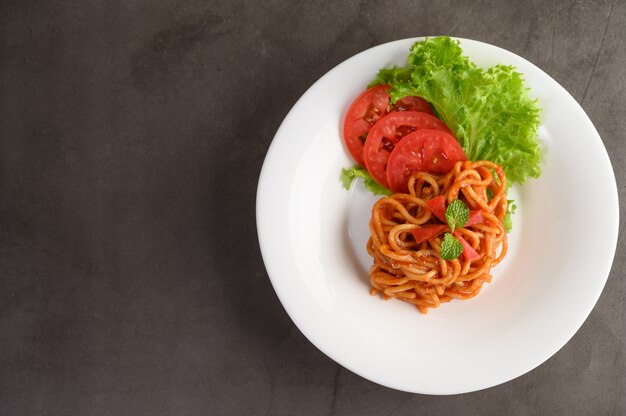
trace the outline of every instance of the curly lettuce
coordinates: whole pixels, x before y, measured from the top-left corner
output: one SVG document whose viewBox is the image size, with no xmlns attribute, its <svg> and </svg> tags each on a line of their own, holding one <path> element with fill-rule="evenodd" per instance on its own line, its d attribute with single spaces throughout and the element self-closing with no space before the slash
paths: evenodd
<svg viewBox="0 0 626 416">
<path fill-rule="evenodd" d="M 419 41 L 412 46 L 408 59 L 408 67 L 382 68 L 371 85 L 388 84 L 391 88 L 390 92 L 392 103 L 406 96 L 420 96 L 430 102 L 437 114 L 452 130 L 470 160 L 489 160 L 502 166 L 510 183 L 523 183 L 530 177 L 537 178 L 541 173 L 541 148 L 536 136 L 540 122 L 540 109 L 537 100 L 532 98 L 521 74 L 512 66 L 496 65 L 486 70 L 478 67 L 463 54 L 459 42 L 448 37 L 435 37 Z"/>
<path fill-rule="evenodd" d="M 349 190 L 352 183 L 358 176 L 364 179 L 364 185 L 366 189 L 375 195 L 391 195 L 391 191 L 378 183 L 371 176 L 367 170 L 360 166 L 356 165 L 348 169 L 343 168 L 340 177 L 341 182 L 346 190 Z"/>
</svg>

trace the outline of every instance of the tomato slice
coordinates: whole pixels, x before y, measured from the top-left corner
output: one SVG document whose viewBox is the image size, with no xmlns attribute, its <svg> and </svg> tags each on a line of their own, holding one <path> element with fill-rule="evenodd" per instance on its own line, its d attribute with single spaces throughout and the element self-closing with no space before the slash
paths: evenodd
<svg viewBox="0 0 626 416">
<path fill-rule="evenodd" d="M 446 209 L 445 202 L 445 196 L 437 196 L 427 201 L 426 203 L 430 210 L 432 214 L 438 218 L 445 223 L 447 223 L 445 216 Z"/>
<path fill-rule="evenodd" d="M 422 112 L 434 115 L 433 111 L 430 105 L 427 101 L 420 97 L 414 96 L 409 96 L 403 98 L 399 100 L 390 108 L 390 112 L 393 111 L 415 111 Z"/>
<path fill-rule="evenodd" d="M 371 176 L 382 185 L 389 188 L 386 171 L 388 158 L 398 143 L 406 136 L 417 130 L 424 129 L 437 129 L 451 134 L 450 130 L 442 121 L 431 115 L 422 112 L 408 111 L 390 113 L 378 121 L 372 128 L 368 134 L 363 151 L 363 155 L 366 167 Z"/>
<path fill-rule="evenodd" d="M 344 141 L 348 150 L 355 161 L 361 166 L 365 166 L 363 155 L 363 150 L 365 139 L 373 124 L 385 115 L 387 111 L 390 97 L 387 92 L 389 87 L 386 85 L 380 85 L 368 89 L 358 96 L 348 109 L 344 125 Z"/>
<path fill-rule="evenodd" d="M 346 115 L 344 126 L 344 141 L 349 152 L 355 161 L 361 166 L 365 166 L 365 162 L 363 156 L 363 149 L 365 141 L 369 131 L 376 122 L 390 112 L 403 111 L 413 111 L 422 112 L 433 115 L 433 110 L 427 101 L 420 97 L 414 96 L 405 97 L 397 101 L 395 105 L 391 106 L 389 102 L 390 97 L 387 91 L 391 88 L 387 85 L 379 85 L 368 89 L 358 96 L 350 106 Z"/>
<path fill-rule="evenodd" d="M 411 231 L 416 243 L 420 244 L 421 243 L 439 234 L 448 228 L 446 225 L 429 224 L 423 225 L 419 228 Z"/>
<path fill-rule="evenodd" d="M 416 171 L 423 171 L 436 174 L 443 174 L 449 172 L 457 161 L 463 161 L 467 160 L 465 153 L 454 137 L 446 131 L 431 129 L 421 129 L 410 134 L 400 141 L 388 157 L 386 174 L 389 187 L 395 192 L 406 192 L 408 180 L 411 174 Z"/>
<path fill-rule="evenodd" d="M 472 210 L 469 215 L 469 219 L 465 225 L 463 226 L 465 227 L 472 226 L 470 225 L 480 224 L 484 222 L 484 218 L 483 218 L 481 210 Z"/>
<path fill-rule="evenodd" d="M 462 255 L 466 258 L 466 260 L 470 261 L 480 257 L 480 256 L 472 246 L 457 232 L 453 233 L 461 243 L 463 247 Z"/>
</svg>

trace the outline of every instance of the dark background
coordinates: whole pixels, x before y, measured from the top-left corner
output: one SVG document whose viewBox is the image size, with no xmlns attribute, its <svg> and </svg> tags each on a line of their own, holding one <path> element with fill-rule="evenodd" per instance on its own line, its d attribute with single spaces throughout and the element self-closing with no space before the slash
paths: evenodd
<svg viewBox="0 0 626 416">
<path fill-rule="evenodd" d="M 0 415 L 315 415 L 374 414 L 615 415 L 626 414 L 625 322 L 626 308 L 624 217 L 626 175 L 626 1 L 466 2 L 313 1 L 290 5 L 281 1 L 257 2 L 146 0 L 2 0 L 0 10 Z M 444 34 L 482 40 L 512 51 L 533 62 L 562 84 L 586 110 L 602 137 L 614 167 L 621 199 L 621 234 L 612 272 L 599 302 L 581 329 L 563 349 L 536 370 L 503 385 L 476 393 L 447 397 L 406 394 L 376 385 L 338 366 L 309 343 L 291 322 L 272 289 L 259 252 L 255 220 L 255 192 L 262 161 L 278 125 L 296 100 L 315 80 L 343 60 L 371 46 L 400 38 Z"/>
</svg>

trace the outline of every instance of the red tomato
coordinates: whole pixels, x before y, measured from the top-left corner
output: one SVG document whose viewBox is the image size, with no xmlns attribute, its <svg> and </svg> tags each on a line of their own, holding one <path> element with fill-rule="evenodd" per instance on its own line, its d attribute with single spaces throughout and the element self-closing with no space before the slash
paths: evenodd
<svg viewBox="0 0 626 416">
<path fill-rule="evenodd" d="M 430 210 L 432 214 L 438 218 L 445 223 L 447 223 L 445 216 L 446 209 L 445 202 L 445 196 L 437 196 L 427 201 L 426 203 Z"/>
<path fill-rule="evenodd" d="M 420 97 L 414 96 L 409 96 L 403 98 L 399 100 L 391 107 L 390 111 L 413 111 L 424 112 L 429 114 L 434 115 L 433 111 L 431 107 L 427 101 Z"/>
<path fill-rule="evenodd" d="M 416 243 L 421 243 L 439 234 L 448 228 L 446 225 L 427 224 L 420 226 L 420 228 L 412 230 L 412 234 L 414 238 Z"/>
<path fill-rule="evenodd" d="M 388 186 L 395 192 L 406 192 L 408 180 L 411 174 L 416 171 L 423 171 L 436 174 L 443 174 L 449 172 L 457 161 L 463 161 L 467 160 L 465 153 L 454 137 L 445 131 L 432 129 L 420 129 L 406 136 L 395 148 L 388 157 L 386 173 Z M 367 152 L 366 154 L 366 165 L 367 163 Z"/>
<path fill-rule="evenodd" d="M 463 251 L 462 253 L 465 258 L 470 261 L 476 258 L 480 257 L 480 256 L 475 250 L 465 239 L 461 237 L 460 233 L 456 232 L 454 234 L 461 243 L 463 247 Z"/>
<path fill-rule="evenodd" d="M 448 128 L 442 121 L 431 115 L 422 112 L 408 111 L 390 113 L 374 125 L 368 134 L 363 151 L 363 156 L 367 170 L 374 179 L 382 185 L 389 188 L 387 173 L 387 164 L 389 156 L 396 146 L 404 137 L 418 130 L 425 129 L 434 129 L 446 132 L 451 132 Z"/>
<path fill-rule="evenodd" d="M 385 85 L 380 85 L 368 89 L 358 96 L 348 109 L 344 125 L 344 141 L 348 150 L 355 161 L 361 166 L 365 166 L 363 155 L 363 146 L 368 133 L 374 123 L 386 114 L 389 102 L 389 96 L 387 92 L 389 87 Z"/>
<path fill-rule="evenodd" d="M 483 223 L 484 219 L 480 210 L 471 210 L 470 213 L 468 222 L 463 226 L 466 227 L 473 225 Z"/>
<path fill-rule="evenodd" d="M 391 88 L 387 85 L 379 85 L 366 90 L 362 94 L 357 97 L 348 110 L 344 125 L 344 141 L 351 155 L 359 165 L 365 166 L 365 162 L 363 158 L 363 148 L 368 132 L 376 121 L 385 116 L 386 113 L 397 111 L 413 111 L 424 112 L 432 115 L 433 111 L 428 102 L 420 97 L 412 96 L 405 97 L 397 101 L 392 107 L 389 103 L 390 97 L 387 91 Z"/>
</svg>

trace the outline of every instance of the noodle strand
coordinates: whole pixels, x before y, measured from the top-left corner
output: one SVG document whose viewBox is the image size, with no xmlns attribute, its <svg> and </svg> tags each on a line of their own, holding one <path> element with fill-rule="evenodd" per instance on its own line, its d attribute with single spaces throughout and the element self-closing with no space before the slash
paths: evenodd
<svg viewBox="0 0 626 416">
<path fill-rule="evenodd" d="M 422 172 L 413 173 L 408 182 L 408 193 L 398 193 L 378 200 L 373 208 L 369 227 L 371 235 L 366 249 L 374 261 L 370 271 L 371 295 L 382 293 L 385 299 L 394 298 L 413 304 L 422 313 L 454 299 L 468 299 L 478 295 L 483 284 L 491 281 L 491 268 L 499 263 L 506 254 L 508 247 L 503 221 L 507 211 L 506 188 L 506 178 L 500 166 L 488 161 L 458 162 L 447 175 L 440 176 Z M 456 199 L 460 199 L 472 210 L 479 210 L 483 220 L 455 231 L 478 253 L 478 257 L 468 261 L 463 255 L 454 260 L 443 260 L 440 255 L 442 238 L 441 234 L 417 244 L 411 233 L 425 225 L 442 223 L 430 212 L 426 201 L 441 195 L 448 204 Z"/>
</svg>

